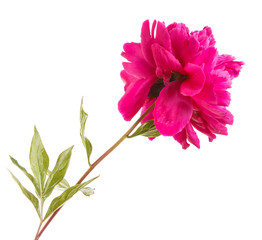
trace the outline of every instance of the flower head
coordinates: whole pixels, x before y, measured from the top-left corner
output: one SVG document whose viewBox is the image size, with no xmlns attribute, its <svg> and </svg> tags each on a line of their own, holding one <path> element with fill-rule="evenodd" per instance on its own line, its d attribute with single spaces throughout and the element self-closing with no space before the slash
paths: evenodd
<svg viewBox="0 0 262 240">
<path fill-rule="evenodd" d="M 230 55 L 219 55 L 215 47 L 215 40 L 212 33 L 211 28 L 207 27 L 200 31 L 190 32 L 188 28 L 183 24 L 173 23 L 166 27 L 164 23 L 160 22 L 154 21 L 150 30 L 149 20 L 147 20 L 142 24 L 141 37 L 141 43 L 125 43 L 122 55 L 129 62 L 123 62 L 124 69 L 121 73 L 121 77 L 125 84 L 125 93 L 118 103 L 119 110 L 126 121 L 131 120 L 140 109 L 144 112 L 155 102 L 155 107 L 147 116 L 143 121 L 154 120 L 155 127 L 163 136 L 171 136 L 181 144 L 184 150 L 188 147 L 190 142 L 199 148 L 200 144 L 195 129 L 203 133 L 208 136 L 210 141 L 216 138 L 216 134 L 222 134 L 227 135 L 227 131 L 226 124 L 233 124 L 233 116 L 226 108 L 230 102 L 230 95 L 227 89 L 231 87 L 232 79 L 238 76 L 243 62 L 235 61 L 235 58 Z"/>
</svg>

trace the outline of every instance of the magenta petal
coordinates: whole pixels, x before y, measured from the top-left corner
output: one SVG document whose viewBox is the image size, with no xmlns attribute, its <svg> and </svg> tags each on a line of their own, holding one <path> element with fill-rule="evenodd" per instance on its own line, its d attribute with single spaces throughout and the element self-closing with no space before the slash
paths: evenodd
<svg viewBox="0 0 262 240">
<path fill-rule="evenodd" d="M 189 30 L 185 25 L 185 24 L 180 23 L 178 24 L 174 24 L 171 28 L 170 26 L 168 27 L 171 40 L 172 45 L 173 53 L 180 62 L 184 65 L 185 63 L 184 54 L 184 50 L 188 41 L 189 37 Z"/>
<path fill-rule="evenodd" d="M 233 61 L 236 59 L 233 56 L 224 54 L 225 55 L 220 55 L 218 56 L 216 65 L 215 69 L 220 69 L 224 70 L 228 72 L 230 76 L 230 79 L 232 79 L 238 76 L 244 62 L 238 61 Z"/>
<path fill-rule="evenodd" d="M 165 77 L 163 76 L 166 75 L 170 76 L 171 72 L 178 72 L 183 73 L 183 70 L 180 62 L 175 58 L 176 57 L 166 50 L 161 46 L 159 44 L 155 43 L 156 44 L 152 44 L 152 50 L 154 59 L 157 66 L 157 70 L 156 72 L 159 78 Z"/>
<path fill-rule="evenodd" d="M 214 87 L 214 85 L 212 77 L 210 75 L 206 75 L 205 83 L 200 93 L 192 97 L 194 101 L 196 101 L 200 103 L 205 102 L 211 104 L 217 104 L 217 98 L 215 94 Z"/>
<path fill-rule="evenodd" d="M 195 57 L 197 56 L 199 49 L 199 43 L 195 38 L 194 36 L 190 36 L 184 49 L 183 58 L 185 63 L 192 62 Z"/>
<path fill-rule="evenodd" d="M 147 98 L 150 88 L 156 79 L 152 76 L 146 79 L 141 79 L 131 83 L 128 87 L 124 95 L 120 100 L 118 103 L 118 108 L 124 119 L 128 121 L 131 120 L 144 104 Z"/>
<path fill-rule="evenodd" d="M 184 129 L 180 132 L 175 135 L 174 138 L 177 141 L 181 144 L 183 149 L 187 149 L 190 145 L 188 144 L 187 140 L 198 148 L 200 148 L 200 142 L 198 137 L 191 124 L 192 123 L 188 123 Z"/>
<path fill-rule="evenodd" d="M 141 50 L 141 45 L 140 43 L 136 43 L 132 42 L 130 43 L 125 43 L 123 46 L 124 52 L 121 53 L 121 57 L 122 56 L 128 60 L 128 61 L 133 62 L 139 60 L 144 59 L 144 57 Z"/>
<path fill-rule="evenodd" d="M 145 20 L 142 26 L 141 33 L 141 46 L 142 52 L 144 56 L 144 57 L 147 61 L 147 62 L 153 66 L 155 66 L 155 65 L 151 49 L 151 45 L 152 45 L 154 41 L 153 36 L 151 36 L 150 31 L 149 20 Z"/>
<path fill-rule="evenodd" d="M 125 70 L 130 74 L 136 77 L 137 78 L 146 78 L 154 74 L 154 68 L 152 68 L 149 64 L 144 61 L 138 61 L 134 62 L 131 62 L 133 63 L 127 62 L 123 62 L 122 64 Z"/>
<path fill-rule="evenodd" d="M 187 141 L 187 134 L 185 129 L 183 129 L 183 130 L 175 135 L 174 138 L 177 142 L 179 142 L 184 150 L 188 148 L 190 146 Z"/>
<path fill-rule="evenodd" d="M 218 54 L 216 48 L 212 47 L 208 47 L 208 48 L 203 50 L 194 60 L 195 61 L 191 62 L 197 65 L 202 66 L 204 67 L 204 71 L 209 73 L 210 72 L 213 70 L 215 65 Z"/>
<path fill-rule="evenodd" d="M 191 124 L 189 123 L 188 123 L 185 129 L 186 129 L 187 137 L 190 143 L 191 143 L 197 147 L 198 148 L 200 148 L 200 142 L 198 137 Z"/>
<path fill-rule="evenodd" d="M 218 105 L 225 106 L 229 106 L 231 100 L 230 93 L 224 90 L 216 90 L 217 102 Z"/>
<path fill-rule="evenodd" d="M 180 90 L 181 94 L 185 96 L 193 96 L 199 93 L 202 89 L 204 85 L 205 81 L 205 75 L 202 69 L 198 66 L 194 64 L 189 63 L 185 66 L 184 71 L 186 72 L 187 78 L 184 82 L 182 82 Z"/>
<path fill-rule="evenodd" d="M 137 81 L 138 79 L 134 77 L 135 76 L 129 74 L 124 70 L 123 69 L 120 73 L 120 76 L 123 81 L 125 84 L 125 85 L 124 89 L 126 90 L 131 83 Z"/>
<path fill-rule="evenodd" d="M 199 114 L 193 114 L 191 121 L 191 123 L 196 129 L 209 137 L 209 141 L 214 141 L 212 140 L 216 138 L 216 135 L 214 134 L 208 129 L 207 124 Z"/>
<path fill-rule="evenodd" d="M 179 90 L 180 86 L 179 80 L 172 82 L 161 91 L 159 96 L 157 99 L 154 112 L 155 121 L 155 125 L 161 134 L 165 136 L 174 136 L 183 129 L 190 120 L 192 115 L 193 107 L 192 103 L 191 98 L 181 95 Z"/>
<path fill-rule="evenodd" d="M 199 31 L 195 31 L 190 34 L 195 37 L 199 42 L 200 46 L 200 50 L 202 50 L 215 45 L 215 40 L 213 36 L 212 31 L 210 27 L 207 26 L 202 29 L 204 30 Z"/>
<path fill-rule="evenodd" d="M 212 78 L 214 85 L 214 89 L 216 90 L 220 90 L 230 88 L 232 84 L 232 80 L 228 72 L 220 69 L 216 70 L 214 70 L 210 75 L 211 79 Z"/>
<path fill-rule="evenodd" d="M 165 27 L 164 23 L 159 22 L 157 23 L 156 36 L 156 43 L 158 43 L 167 50 L 170 50 L 171 48 L 171 43 L 170 36 L 168 32 L 166 27 Z"/>
</svg>

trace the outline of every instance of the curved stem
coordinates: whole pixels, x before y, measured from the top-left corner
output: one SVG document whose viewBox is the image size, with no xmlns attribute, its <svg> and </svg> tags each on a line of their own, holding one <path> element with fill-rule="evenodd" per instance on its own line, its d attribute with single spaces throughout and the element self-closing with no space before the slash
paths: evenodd
<svg viewBox="0 0 262 240">
<path fill-rule="evenodd" d="M 102 155 L 94 162 L 78 181 L 76 184 L 80 184 L 104 158 L 110 154 L 114 149 L 128 137 L 137 126 L 145 117 L 153 108 L 154 108 L 155 104 L 154 102 L 140 117 L 128 130 L 119 140 Z M 37 238 L 34 239 L 37 240 L 38 240 L 47 227 L 63 206 L 62 206 L 56 210 L 49 218 L 39 233 L 38 232 Z"/>
</svg>

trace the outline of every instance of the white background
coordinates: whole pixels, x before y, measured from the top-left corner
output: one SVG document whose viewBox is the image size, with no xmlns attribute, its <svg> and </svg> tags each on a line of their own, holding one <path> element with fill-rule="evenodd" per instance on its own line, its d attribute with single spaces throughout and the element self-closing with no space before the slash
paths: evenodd
<svg viewBox="0 0 262 240">
<path fill-rule="evenodd" d="M 81 97 L 84 96 L 84 106 L 89 115 L 86 132 L 94 147 L 92 157 L 93 161 L 117 140 L 132 124 L 123 120 L 117 109 L 117 102 L 123 94 L 123 84 L 120 78 L 122 45 L 126 42 L 139 41 L 142 22 L 146 19 L 164 21 L 167 25 L 175 21 L 184 23 L 192 30 L 200 30 L 207 25 L 212 27 L 219 52 L 233 55 L 246 63 L 238 79 L 234 79 L 230 109 L 235 117 L 234 125 L 229 127 L 229 136 L 219 136 L 210 144 L 206 137 L 200 134 L 201 150 L 191 146 L 186 152 L 171 138 L 160 137 L 152 142 L 142 137 L 126 141 L 94 170 L 91 176 L 101 176 L 89 186 L 96 188 L 95 195 L 89 198 L 79 194 L 67 203 L 42 236 L 43 240 L 59 239 L 120 240 L 142 239 L 189 240 L 262 240 L 262 213 L 261 100 L 261 69 L 262 61 L 261 8 L 258 0 L 182 1 L 171 0 L 95 1 L 35 1 L 24 1 L 3 0 L 0 4 L 0 102 L 1 106 L 0 129 L 0 154 L 1 214 L 0 239 L 33 239 L 38 225 L 38 218 L 31 204 L 22 194 L 6 169 L 11 169 L 27 188 L 33 191 L 29 182 L 9 160 L 9 154 L 16 158 L 25 168 L 30 169 L 28 156 L 34 124 L 37 126 L 50 159 L 50 168 L 54 166 L 57 156 L 70 145 L 75 145 L 67 178 L 73 185 L 88 167 L 79 135 L 79 110 Z"/>
</svg>

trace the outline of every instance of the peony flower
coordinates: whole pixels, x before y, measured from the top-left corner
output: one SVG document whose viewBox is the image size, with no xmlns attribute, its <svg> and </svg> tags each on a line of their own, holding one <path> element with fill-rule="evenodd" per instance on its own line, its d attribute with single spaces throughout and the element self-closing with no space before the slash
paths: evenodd
<svg viewBox="0 0 262 240">
<path fill-rule="evenodd" d="M 153 23 L 150 31 L 149 21 L 147 20 L 142 24 L 141 37 L 141 43 L 127 43 L 123 45 L 124 50 L 121 55 L 129 62 L 123 62 L 124 70 L 121 71 L 121 77 L 125 84 L 125 93 L 118 103 L 119 110 L 125 120 L 130 121 L 141 108 L 144 113 L 155 102 L 154 109 L 144 118 L 142 123 L 149 120 L 154 120 L 155 128 L 164 136 L 171 136 L 182 145 L 182 149 L 186 149 L 189 145 L 188 141 L 199 148 L 200 142 L 195 130 L 207 135 L 210 141 L 216 138 L 216 134 L 228 135 L 226 125 L 233 123 L 233 116 L 226 108 L 230 103 L 230 93 L 226 90 L 231 87 L 232 79 L 238 76 L 243 62 L 235 61 L 235 58 L 230 55 L 219 55 L 215 46 L 215 40 L 212 33 L 211 28 L 207 27 L 200 31 L 189 32 L 189 29 L 183 24 L 174 23 L 166 27 L 164 23 L 155 21 Z"/>
</svg>

